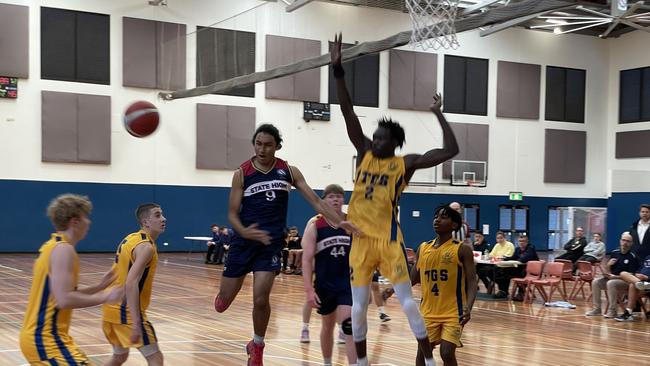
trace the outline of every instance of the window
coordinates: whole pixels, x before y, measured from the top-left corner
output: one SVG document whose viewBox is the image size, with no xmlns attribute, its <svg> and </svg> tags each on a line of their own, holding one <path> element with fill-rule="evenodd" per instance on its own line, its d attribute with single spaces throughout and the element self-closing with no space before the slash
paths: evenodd
<svg viewBox="0 0 650 366">
<path fill-rule="evenodd" d="M 519 206 L 501 205 L 499 208 L 499 230 L 504 232 L 508 241 L 515 242 L 520 235 L 524 234 L 529 235 L 528 232 L 529 225 L 528 224 L 529 206 Z"/>
<path fill-rule="evenodd" d="M 197 27 L 196 86 L 206 86 L 221 81 L 255 72 L 255 33 L 249 32 L 203 27 Z M 255 97 L 255 85 L 232 89 L 227 92 L 221 92 L 216 94 L 250 97 Z"/>
<path fill-rule="evenodd" d="M 43 79 L 103 84 L 110 85 L 110 19 L 108 15 L 42 7 L 41 12 L 41 74 Z"/>
<path fill-rule="evenodd" d="M 378 107 L 379 73 L 379 54 L 369 54 L 356 59 L 352 61 L 344 62 L 343 67 L 345 71 L 345 80 L 353 105 L 357 106 L 374 107 Z M 330 65 L 329 70 L 329 82 L 328 99 L 330 104 L 339 104 L 336 86 L 336 81 L 333 75 L 332 67 Z M 348 48 L 352 46 L 351 44 L 343 44 L 342 48 Z M 330 41 L 330 49 L 332 44 Z"/>
<path fill-rule="evenodd" d="M 650 67 L 620 71 L 619 119 L 619 123 L 628 123 L 644 121 L 650 121 Z"/>
<path fill-rule="evenodd" d="M 586 76 L 586 70 L 547 66 L 546 71 L 546 95 L 545 120 L 569 122 L 584 123 L 585 98 Z"/>
<path fill-rule="evenodd" d="M 479 223 L 479 204 L 463 204 L 463 219 L 468 225 L 471 232 L 480 232 Z"/>
<path fill-rule="evenodd" d="M 568 217 L 568 209 L 565 207 L 548 207 L 548 249 L 562 249 L 564 243 L 565 243 L 569 240 L 568 223 L 567 221 Z"/>
<path fill-rule="evenodd" d="M 445 104 L 444 108 L 446 113 L 455 113 L 477 115 L 487 115 L 488 75 L 488 59 L 453 56 L 445 55 L 444 84 L 444 100 Z"/>
</svg>

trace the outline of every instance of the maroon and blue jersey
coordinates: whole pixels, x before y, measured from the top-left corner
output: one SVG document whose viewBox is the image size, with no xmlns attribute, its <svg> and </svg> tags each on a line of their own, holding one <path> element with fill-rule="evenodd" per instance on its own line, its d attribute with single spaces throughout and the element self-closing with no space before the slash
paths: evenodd
<svg viewBox="0 0 650 366">
<path fill-rule="evenodd" d="M 351 246 L 351 238 L 343 228 L 336 229 L 330 226 L 324 217 L 320 217 L 315 222 L 317 232 L 316 241 L 315 267 L 314 271 L 315 275 L 314 285 L 317 290 L 320 290 L 349 293 L 351 291 L 350 284 L 349 254 Z"/>
<path fill-rule="evenodd" d="M 277 158 L 272 168 L 265 172 L 257 169 L 252 162 L 252 159 L 245 162 L 240 166 L 243 178 L 243 195 L 239 217 L 244 227 L 255 223 L 259 225 L 258 229 L 268 231 L 274 242 L 283 241 L 287 214 L 289 193 L 293 182 L 292 172 L 287 162 Z"/>
</svg>

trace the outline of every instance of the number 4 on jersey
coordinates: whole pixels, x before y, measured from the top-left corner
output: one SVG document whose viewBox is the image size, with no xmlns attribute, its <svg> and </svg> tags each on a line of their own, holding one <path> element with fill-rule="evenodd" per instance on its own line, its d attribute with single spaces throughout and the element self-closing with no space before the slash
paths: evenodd
<svg viewBox="0 0 650 366">
<path fill-rule="evenodd" d="M 337 247 L 333 247 L 330 253 L 330 254 L 336 258 L 340 255 L 341 256 L 345 256 L 346 252 L 345 253 L 345 248 L 344 246 L 340 246 L 337 251 Z"/>
</svg>

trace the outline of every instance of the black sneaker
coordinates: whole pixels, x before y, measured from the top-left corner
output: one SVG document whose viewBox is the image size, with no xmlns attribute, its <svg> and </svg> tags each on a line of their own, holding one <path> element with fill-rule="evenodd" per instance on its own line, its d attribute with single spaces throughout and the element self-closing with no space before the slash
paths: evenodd
<svg viewBox="0 0 650 366">
<path fill-rule="evenodd" d="M 632 314 L 626 310 L 625 311 L 622 315 L 616 317 L 615 320 L 621 322 L 630 321 L 634 321 L 634 318 Z"/>
<path fill-rule="evenodd" d="M 379 317 L 382 322 L 387 322 L 391 320 L 390 316 L 384 313 L 380 313 Z"/>
</svg>

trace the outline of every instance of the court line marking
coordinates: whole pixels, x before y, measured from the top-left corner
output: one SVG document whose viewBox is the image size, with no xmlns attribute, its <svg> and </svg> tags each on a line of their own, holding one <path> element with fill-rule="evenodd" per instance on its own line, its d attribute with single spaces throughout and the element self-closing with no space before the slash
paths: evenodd
<svg viewBox="0 0 650 366">
<path fill-rule="evenodd" d="M 2 265 L 0 265 L 1 268 L 4 268 L 20 272 L 23 272 L 23 270 L 16 268 L 8 266 Z"/>
</svg>

